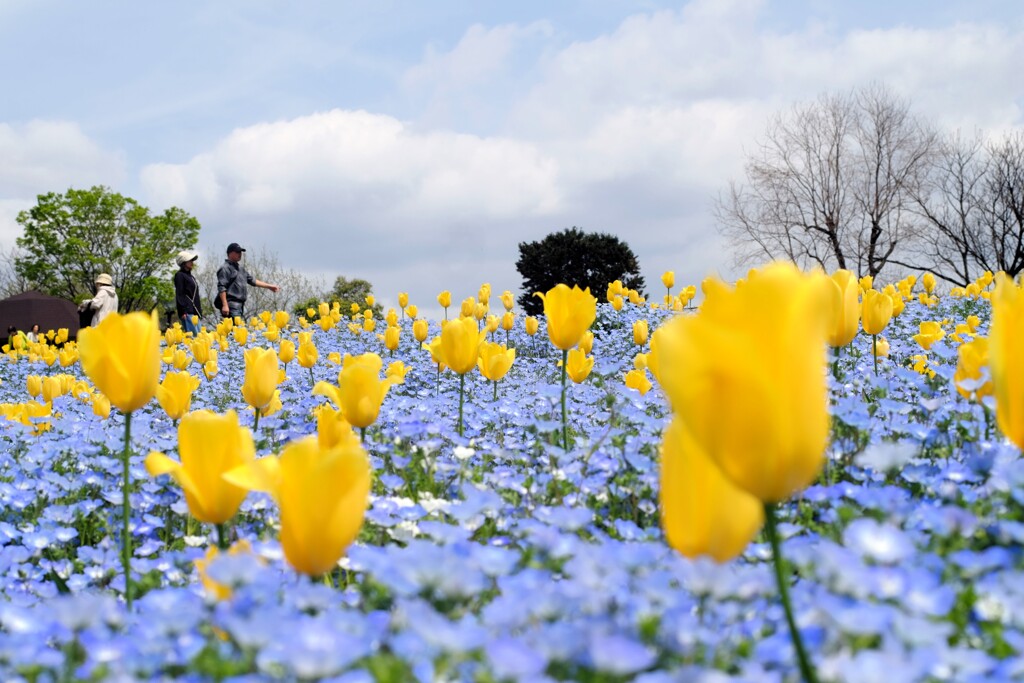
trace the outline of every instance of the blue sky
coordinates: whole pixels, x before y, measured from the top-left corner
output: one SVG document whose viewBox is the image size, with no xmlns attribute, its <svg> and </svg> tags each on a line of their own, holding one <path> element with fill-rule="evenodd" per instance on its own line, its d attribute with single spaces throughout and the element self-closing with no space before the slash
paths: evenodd
<svg viewBox="0 0 1024 683">
<path fill-rule="evenodd" d="M 731 276 L 730 259 L 717 238 L 710 206 L 729 180 L 742 177 L 743 150 L 753 147 L 771 114 L 824 93 L 882 81 L 943 130 L 964 129 L 996 134 L 1024 125 L 1024 10 L 1017 0 L 960 2 L 886 2 L 715 0 L 684 2 L 200 2 L 155 3 L 0 0 L 0 246 L 9 246 L 19 231 L 12 218 L 42 192 L 103 183 L 159 209 L 175 203 L 202 221 L 201 247 L 219 252 L 231 240 L 272 249 L 286 263 L 311 273 L 367 277 L 385 302 L 404 289 L 426 303 L 442 288 L 464 297 L 489 280 L 496 290 L 518 288 L 516 244 L 572 225 L 617 234 L 635 248 L 651 288 L 669 267 L 684 285 L 714 271 Z"/>
</svg>

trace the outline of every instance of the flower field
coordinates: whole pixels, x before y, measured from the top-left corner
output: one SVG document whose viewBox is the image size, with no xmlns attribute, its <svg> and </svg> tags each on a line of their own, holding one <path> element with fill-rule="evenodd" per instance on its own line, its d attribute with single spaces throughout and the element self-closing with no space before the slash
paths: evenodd
<svg viewBox="0 0 1024 683">
<path fill-rule="evenodd" d="M 531 322 L 516 312 L 501 326 L 501 301 L 451 312 L 450 336 L 460 324 L 504 347 L 473 348 L 463 374 L 454 373 L 456 340 L 443 337 L 440 321 L 380 320 L 322 309 L 302 320 L 268 313 L 230 328 L 223 323 L 195 340 L 170 332 L 159 339 L 163 388 L 152 401 L 130 372 L 115 391 L 96 388 L 119 367 L 88 354 L 132 355 L 135 329 L 62 347 L 11 349 L 0 362 L 0 497 L 0 679 L 29 681 L 154 680 L 506 681 L 781 682 L 803 677 L 779 594 L 770 539 L 759 523 L 720 564 L 709 557 L 733 531 L 700 514 L 716 505 L 710 485 L 689 489 L 697 511 L 677 534 L 705 534 L 687 558 L 662 531 L 659 451 L 673 413 L 662 385 L 688 389 L 690 367 L 670 367 L 656 337 L 668 321 L 706 315 L 676 299 L 657 306 L 623 295 L 612 305 L 600 292 L 589 352 L 553 346 L 546 318 Z M 853 341 L 808 355 L 827 382 L 828 443 L 810 481 L 775 507 L 792 613 L 819 681 L 1024 681 L 1024 467 L 1020 450 L 999 429 L 987 361 L 963 346 L 990 334 L 992 279 L 941 297 L 906 279 L 894 295 L 852 282 Z M 331 448 L 358 453 L 368 454 L 368 503 L 361 521 L 358 460 L 317 460 Z M 694 389 L 698 403 L 675 411 L 715 415 L 728 400 L 714 383 Z M 862 329 L 881 322 L 860 289 L 899 301 L 876 338 Z M 230 492 L 214 494 L 202 477 L 249 490 L 235 512 Z M 129 467 L 123 459 L 126 419 L 117 401 L 140 403 L 131 413 Z M 200 471 L 223 460 L 235 468 L 224 478 Z M 124 577 L 125 528 L 131 541 L 129 591 Z M 1018 410 L 1024 411 L 1024 385 L 1011 386 Z M 302 447 L 312 452 L 307 469 L 298 471 Z M 716 430 L 744 430 L 744 424 L 716 424 Z"/>
</svg>

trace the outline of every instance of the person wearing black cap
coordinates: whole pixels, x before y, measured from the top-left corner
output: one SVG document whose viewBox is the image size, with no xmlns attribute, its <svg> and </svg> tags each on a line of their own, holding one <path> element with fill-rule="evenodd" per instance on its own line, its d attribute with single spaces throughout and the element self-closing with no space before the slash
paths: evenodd
<svg viewBox="0 0 1024 683">
<path fill-rule="evenodd" d="M 240 265 L 242 254 L 246 250 L 237 243 L 231 243 L 227 248 L 227 258 L 217 271 L 217 300 L 222 317 L 244 317 L 244 305 L 247 298 L 247 286 L 252 286 L 264 288 L 276 293 L 279 289 L 278 285 L 257 280 Z"/>
</svg>

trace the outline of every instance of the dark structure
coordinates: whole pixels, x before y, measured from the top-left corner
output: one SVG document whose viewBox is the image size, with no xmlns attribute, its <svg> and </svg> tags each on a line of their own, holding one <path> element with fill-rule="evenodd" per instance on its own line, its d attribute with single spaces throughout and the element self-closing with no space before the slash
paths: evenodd
<svg viewBox="0 0 1024 683">
<path fill-rule="evenodd" d="M 79 316 L 76 305 L 72 302 L 55 296 L 50 296 L 34 290 L 31 290 L 0 300 L 0 330 L 5 330 L 12 325 L 22 332 L 30 330 L 33 324 L 38 324 L 42 333 L 51 329 L 68 328 L 69 339 L 75 339 L 79 330 Z"/>
</svg>

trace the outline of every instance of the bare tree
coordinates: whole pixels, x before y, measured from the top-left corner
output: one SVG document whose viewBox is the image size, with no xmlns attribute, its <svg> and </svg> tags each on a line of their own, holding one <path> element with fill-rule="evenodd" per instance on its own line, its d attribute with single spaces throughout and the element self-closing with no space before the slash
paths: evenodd
<svg viewBox="0 0 1024 683">
<path fill-rule="evenodd" d="M 300 271 L 282 265 L 277 254 L 262 246 L 255 249 L 247 249 L 242 266 L 257 279 L 280 285 L 280 291 L 276 294 L 265 289 L 249 287 L 245 309 L 247 314 L 254 314 L 266 310 L 274 311 L 281 310 L 290 311 L 299 302 L 321 296 L 328 287 L 323 278 L 307 276 Z M 217 287 L 216 272 L 224 260 L 223 252 L 207 252 L 197 262 L 194 273 L 200 287 L 204 311 L 217 318 L 216 311 L 211 310 L 211 303 Z"/>
<path fill-rule="evenodd" d="M 717 202 L 716 213 L 721 231 L 734 248 L 739 262 L 785 257 L 805 265 L 818 264 L 825 268 L 849 268 L 874 276 L 885 268 L 913 228 L 909 209 L 914 189 L 922 182 L 928 162 L 935 149 L 935 137 L 926 124 L 910 112 L 908 104 L 881 86 L 870 86 L 848 94 L 824 94 L 812 103 L 798 105 L 788 112 L 774 116 L 756 153 L 747 159 L 745 184 L 732 183 L 728 193 Z"/>
<path fill-rule="evenodd" d="M 985 270 L 995 271 L 1002 270 L 1013 278 L 1024 269 L 1024 132 L 1019 132 L 1006 136 L 1002 141 L 988 146 L 990 161 L 985 183 L 986 187 L 984 210 L 988 232 L 984 237 L 985 250 L 980 253 L 978 260 Z"/>
<path fill-rule="evenodd" d="M 27 279 L 18 273 L 16 266 L 16 259 L 21 255 L 17 247 L 12 247 L 0 250 L 0 298 L 4 298 L 27 291 L 31 286 Z"/>
</svg>

